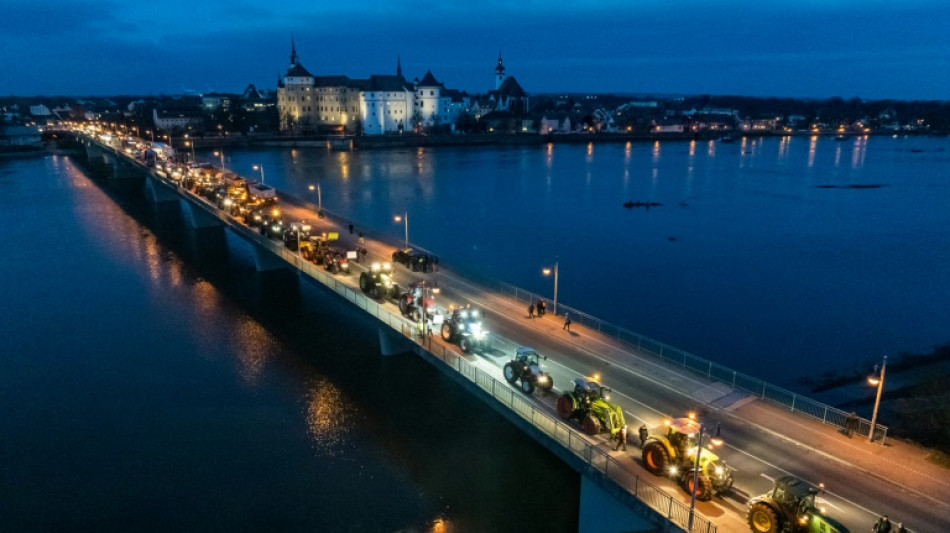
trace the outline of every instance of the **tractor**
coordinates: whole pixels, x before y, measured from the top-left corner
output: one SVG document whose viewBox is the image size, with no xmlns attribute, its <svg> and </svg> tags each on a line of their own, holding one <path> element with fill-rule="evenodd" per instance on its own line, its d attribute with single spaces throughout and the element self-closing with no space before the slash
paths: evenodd
<svg viewBox="0 0 950 533">
<path fill-rule="evenodd" d="M 359 280 L 359 286 L 363 292 L 381 300 L 385 298 L 397 298 L 401 292 L 399 286 L 393 281 L 392 274 L 392 269 L 390 263 L 373 263 L 370 272 L 361 272 Z"/>
<path fill-rule="evenodd" d="M 522 391 L 527 394 L 532 394 L 536 387 L 544 392 L 550 392 L 554 384 L 551 375 L 543 371 L 540 361 L 542 359 L 546 360 L 546 356 L 541 356 L 530 347 L 518 347 L 512 360 L 505 364 L 503 370 L 504 376 L 507 382 L 513 385 L 520 380 L 520 386 Z"/>
<path fill-rule="evenodd" d="M 775 479 L 773 488 L 766 494 L 750 499 L 748 503 L 749 507 L 747 518 L 751 530 L 756 533 L 848 533 L 848 529 L 836 520 L 824 515 L 824 509 L 816 507 L 816 496 L 823 491 L 823 483 L 816 487 L 789 474 Z"/>
<path fill-rule="evenodd" d="M 596 376 L 594 378 L 582 377 L 574 379 L 574 390 L 563 394 L 558 398 L 557 407 L 557 412 L 562 419 L 573 419 L 581 422 L 583 430 L 591 436 L 606 431 L 613 437 L 624 427 L 625 422 L 622 408 L 618 405 L 609 402 L 609 388 L 603 387 Z"/>
<path fill-rule="evenodd" d="M 331 247 L 323 254 L 322 264 L 327 271 L 333 274 L 350 274 L 350 268 L 348 260 L 344 253 Z"/>
<path fill-rule="evenodd" d="M 434 325 L 441 327 L 441 325 L 444 321 L 444 309 L 437 306 L 434 301 L 434 297 L 439 291 L 438 287 L 433 286 L 422 281 L 411 283 L 407 291 L 403 292 L 398 299 L 398 306 L 403 316 L 410 318 L 417 323 L 421 321 L 424 309 L 429 321 Z"/>
<path fill-rule="evenodd" d="M 285 247 L 293 251 L 303 247 L 303 243 L 309 240 L 312 227 L 305 221 L 291 223 L 283 232 L 282 237 Z"/>
<path fill-rule="evenodd" d="M 709 449 L 716 439 L 704 439 L 702 454 L 701 452 L 698 477 L 694 475 L 695 461 L 700 423 L 691 417 L 674 419 L 667 422 L 668 431 L 666 435 L 652 435 L 647 438 L 642 447 L 642 460 L 646 469 L 655 475 L 666 476 L 682 485 L 688 491 L 695 491 L 696 498 L 701 501 L 707 501 L 715 495 L 720 495 L 730 490 L 733 484 L 733 469 Z"/>
<path fill-rule="evenodd" d="M 488 331 L 484 329 L 479 311 L 475 309 L 465 308 L 454 308 L 445 319 L 441 328 L 442 339 L 448 342 L 458 344 L 462 351 L 466 353 L 476 350 L 483 351 L 488 350 L 490 346 Z"/>
</svg>

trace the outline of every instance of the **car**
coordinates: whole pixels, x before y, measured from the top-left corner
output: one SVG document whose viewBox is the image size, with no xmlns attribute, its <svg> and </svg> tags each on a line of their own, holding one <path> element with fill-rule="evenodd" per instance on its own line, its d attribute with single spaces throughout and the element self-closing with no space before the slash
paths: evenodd
<svg viewBox="0 0 950 533">
<path fill-rule="evenodd" d="M 429 272 L 430 257 L 424 253 L 410 248 L 408 249 L 402 249 L 395 251 L 392 255 L 392 262 L 401 264 L 413 271 Z"/>
</svg>

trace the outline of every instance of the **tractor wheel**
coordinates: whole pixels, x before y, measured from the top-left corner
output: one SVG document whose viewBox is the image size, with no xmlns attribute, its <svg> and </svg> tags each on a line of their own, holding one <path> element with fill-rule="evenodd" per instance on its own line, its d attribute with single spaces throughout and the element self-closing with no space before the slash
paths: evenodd
<svg viewBox="0 0 950 533">
<path fill-rule="evenodd" d="M 559 417 L 566 420 L 571 418 L 575 412 L 574 401 L 572 396 L 566 393 L 561 395 L 558 399 L 557 404 L 557 410 Z"/>
<path fill-rule="evenodd" d="M 515 370 L 512 363 L 510 362 L 504 365 L 503 372 L 506 381 L 510 384 L 514 384 L 518 377 L 515 372 Z"/>
<path fill-rule="evenodd" d="M 764 502 L 757 502 L 751 506 L 747 517 L 748 523 L 753 532 L 758 533 L 777 533 L 781 531 L 781 525 L 778 515 L 775 510 Z"/>
<path fill-rule="evenodd" d="M 529 395 L 534 392 L 535 387 L 532 381 L 528 379 L 522 379 L 521 384 L 521 388 L 524 393 Z"/>
<path fill-rule="evenodd" d="M 453 334 L 451 325 L 445 322 L 442 326 L 441 333 L 443 340 L 447 342 L 452 342 Z"/>
<path fill-rule="evenodd" d="M 418 308 L 414 308 L 411 313 L 411 317 L 413 321 L 417 322 L 422 322 L 422 311 Z"/>
<path fill-rule="evenodd" d="M 339 272 L 339 268 L 338 264 L 334 263 L 329 263 L 328 268 L 331 274 L 338 274 Z"/>
<path fill-rule="evenodd" d="M 360 289 L 364 292 L 369 292 L 371 285 L 369 281 L 369 277 L 367 273 L 364 272 L 360 274 L 359 285 Z"/>
<path fill-rule="evenodd" d="M 409 303 L 405 297 L 401 297 L 399 300 L 399 310 L 403 316 L 409 316 Z"/>
<path fill-rule="evenodd" d="M 312 252 L 310 248 L 304 248 L 302 251 L 302 255 L 304 259 L 308 261 L 312 261 L 313 260 L 313 256 Z"/>
<path fill-rule="evenodd" d="M 663 444 L 657 441 L 649 441 L 643 446 L 642 458 L 645 468 L 653 474 L 661 476 L 665 475 L 665 470 L 669 461 L 669 454 Z"/>
<path fill-rule="evenodd" d="M 694 492 L 695 496 L 698 501 L 709 501 L 712 497 L 712 485 L 709 477 L 702 473 L 698 474 L 696 486 L 694 488 L 694 478 L 691 471 L 684 476 L 683 485 L 687 492 L 687 493 Z"/>
<path fill-rule="evenodd" d="M 600 433 L 602 427 L 600 422 L 592 413 L 588 413 L 584 418 L 582 422 L 582 426 L 585 433 L 589 435 L 595 435 Z"/>
<path fill-rule="evenodd" d="M 460 340 L 459 345 L 464 353 L 469 353 L 472 348 L 472 341 L 468 337 L 464 337 Z"/>
<path fill-rule="evenodd" d="M 379 300 L 380 300 L 384 299 L 385 295 L 385 288 L 381 285 L 376 285 L 374 288 L 374 297 Z"/>
<path fill-rule="evenodd" d="M 398 284 L 394 283 L 391 288 L 391 298 L 395 299 L 399 297 L 402 293 L 401 289 Z"/>
</svg>

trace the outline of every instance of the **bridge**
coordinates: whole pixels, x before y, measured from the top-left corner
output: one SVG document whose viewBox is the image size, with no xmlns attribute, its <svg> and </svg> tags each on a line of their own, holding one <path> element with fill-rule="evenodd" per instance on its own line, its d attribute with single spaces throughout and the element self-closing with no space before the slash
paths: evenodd
<svg viewBox="0 0 950 533">
<path fill-rule="evenodd" d="M 950 530 L 950 473 L 927 462 L 926 451 L 887 436 L 887 428 L 860 419 L 853 438 L 846 436 L 847 413 L 558 304 L 559 315 L 528 319 L 527 303 L 550 299 L 504 283 L 475 280 L 449 265 L 433 265 L 433 272 L 414 272 L 402 266 L 394 267 L 394 279 L 402 288 L 420 280 L 439 287 L 438 303 L 443 306 L 472 306 L 483 311 L 492 347 L 467 353 L 437 334 L 422 335 L 420 325 L 404 316 L 393 300 L 372 298 L 359 288 L 359 275 L 376 262 L 389 261 L 403 243 L 364 230 L 366 256 L 349 275 L 335 275 L 227 213 L 172 178 L 172 168 L 150 168 L 117 143 L 88 133 L 74 132 L 91 165 L 103 166 L 114 179 L 142 179 L 148 200 L 156 204 L 179 204 L 185 224 L 196 231 L 230 231 L 252 246 L 258 270 L 290 269 L 378 319 L 380 348 L 384 355 L 412 352 L 431 362 L 581 473 L 580 531 L 689 531 L 693 532 L 750 531 L 746 521 L 747 499 L 768 492 L 776 478 L 790 473 L 827 490 L 818 497 L 827 513 L 855 532 L 869 527 L 880 513 L 908 524 L 911 531 L 936 533 Z M 715 451 L 735 469 L 733 490 L 691 507 L 690 493 L 672 480 L 649 473 L 640 457 L 636 428 L 645 424 L 653 435 L 665 434 L 664 420 L 683 416 L 695 411 L 706 424 L 720 429 L 725 446 Z M 562 420 L 557 411 L 558 395 L 573 389 L 573 379 L 596 373 L 613 394 L 611 401 L 620 405 L 631 430 L 627 451 L 617 451 L 604 435 L 588 435 L 576 421 Z M 545 364 L 555 384 L 553 391 L 528 394 L 504 379 L 502 369 L 520 346 L 530 346 L 547 357 Z M 350 250 L 360 246 L 347 221 L 295 197 L 280 195 L 280 208 L 286 220 L 308 220 L 316 233 L 335 232 Z M 573 324 L 568 332 L 563 327 L 563 314 L 569 313 Z"/>
</svg>

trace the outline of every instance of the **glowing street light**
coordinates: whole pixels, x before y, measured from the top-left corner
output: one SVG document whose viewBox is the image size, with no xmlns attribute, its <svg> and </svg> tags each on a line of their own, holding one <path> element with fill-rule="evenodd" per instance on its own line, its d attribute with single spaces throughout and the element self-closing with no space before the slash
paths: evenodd
<svg viewBox="0 0 950 533">
<path fill-rule="evenodd" d="M 869 431 L 868 438 L 869 442 L 873 441 L 874 434 L 876 426 L 876 421 L 884 383 L 887 357 L 885 355 L 882 363 L 880 366 L 880 371 L 878 374 L 878 365 L 875 365 L 874 374 L 868 377 L 868 383 L 873 386 L 877 386 L 876 398 Z"/>
<path fill-rule="evenodd" d="M 252 166 L 253 170 L 261 172 L 260 173 L 261 179 L 261 183 L 264 184 L 265 182 L 265 175 L 263 165 L 254 165 Z"/>
<path fill-rule="evenodd" d="M 699 481 L 698 479 L 701 461 L 701 455 L 704 447 L 703 442 L 706 431 L 706 426 L 699 422 L 699 431 L 696 443 L 696 455 L 694 463 L 692 487 L 690 491 L 691 495 L 687 531 L 692 531 L 695 513 L 695 507 L 696 497 Z M 720 427 L 717 423 L 715 431 L 715 435 L 711 436 L 709 446 L 714 447 L 722 446 L 723 442 L 720 436 Z M 695 421 L 695 414 L 690 412 L 689 418 Z"/>
<path fill-rule="evenodd" d="M 220 159 L 220 167 L 223 172 L 225 169 L 225 162 L 223 150 L 220 151 L 215 151 L 214 150 L 213 155 L 219 157 Z"/>
<path fill-rule="evenodd" d="M 409 247 L 408 212 L 409 211 L 405 210 L 403 216 L 397 215 L 394 216 L 394 221 L 398 223 L 404 221 L 405 225 L 405 249 L 409 251 Z"/>
<path fill-rule="evenodd" d="M 542 268 L 542 273 L 545 277 L 553 274 L 554 283 L 553 306 L 553 312 L 556 317 L 557 313 L 557 304 L 558 284 L 559 262 L 558 258 L 556 256 L 553 269 L 549 267 Z"/>
</svg>

